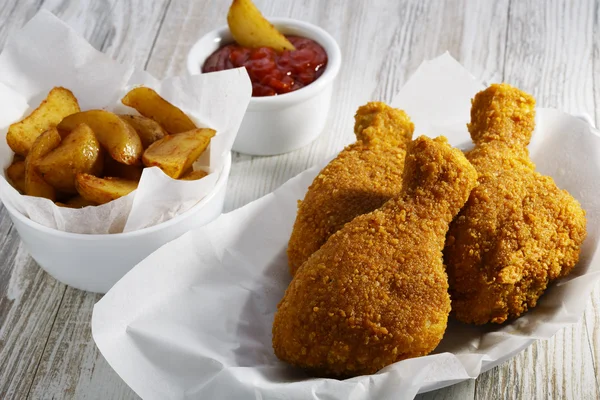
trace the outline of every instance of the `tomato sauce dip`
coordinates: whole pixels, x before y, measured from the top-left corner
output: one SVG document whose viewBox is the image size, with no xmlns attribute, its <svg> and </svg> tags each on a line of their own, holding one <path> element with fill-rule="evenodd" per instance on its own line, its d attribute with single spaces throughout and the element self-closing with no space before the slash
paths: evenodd
<svg viewBox="0 0 600 400">
<path fill-rule="evenodd" d="M 327 65 L 327 55 L 323 47 L 311 39 L 295 36 L 286 36 L 296 49 L 292 51 L 286 50 L 280 53 L 268 47 L 250 48 L 242 47 L 236 44 L 229 44 L 222 47 L 210 55 L 202 67 L 202 73 L 218 71 L 241 67 L 245 67 L 252 82 L 254 97 L 271 96 L 295 91 L 312 83 L 321 76 Z"/>
</svg>

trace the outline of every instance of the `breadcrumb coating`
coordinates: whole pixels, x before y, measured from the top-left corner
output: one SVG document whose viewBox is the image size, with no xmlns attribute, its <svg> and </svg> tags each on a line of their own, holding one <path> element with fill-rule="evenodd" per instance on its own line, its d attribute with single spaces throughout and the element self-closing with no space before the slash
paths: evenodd
<svg viewBox="0 0 600 400">
<path fill-rule="evenodd" d="M 477 183 L 477 173 L 461 152 L 450 147 L 445 138 L 432 139 L 420 137 L 410 144 L 406 161 L 403 189 L 400 196 L 385 203 L 380 209 L 357 217 L 337 232 L 299 268 L 280 303 L 273 324 L 273 347 L 278 358 L 322 376 L 346 377 L 372 373 L 399 360 L 428 354 L 437 346 L 445 331 L 450 307 L 447 278 L 442 261 L 442 251 L 449 224 L 467 199 L 471 190 Z"/>
<path fill-rule="evenodd" d="M 320 172 L 309 188 L 303 201 L 299 202 L 297 217 L 293 229 L 287 250 L 289 267 L 292 275 L 316 251 L 323 245 L 330 236 L 355 217 L 379 208 L 389 199 L 398 195 L 401 189 L 401 182 L 406 146 L 412 137 L 414 126 L 404 111 L 392 108 L 382 102 L 371 102 L 358 109 L 355 118 L 355 133 L 358 141 L 348 146 Z"/>
<path fill-rule="evenodd" d="M 586 235 L 585 213 L 578 202 L 566 191 L 557 188 L 552 178 L 535 172 L 535 165 L 531 162 L 527 148 L 534 128 L 535 104 L 533 97 L 506 84 L 494 84 L 474 97 L 471 113 L 471 122 L 468 127 L 476 147 L 466 155 L 479 174 L 479 186 L 473 190 L 467 203 L 450 227 L 444 252 L 449 280 L 453 314 L 461 321 L 474 324 L 499 323 L 519 316 L 535 305 L 551 280 L 566 276 L 578 262 L 581 245 Z"/>
</svg>

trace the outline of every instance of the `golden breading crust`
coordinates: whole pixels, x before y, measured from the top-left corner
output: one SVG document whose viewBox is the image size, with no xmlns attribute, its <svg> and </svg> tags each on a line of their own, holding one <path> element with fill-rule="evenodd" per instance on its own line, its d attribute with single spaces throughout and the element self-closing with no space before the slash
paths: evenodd
<svg viewBox="0 0 600 400">
<path fill-rule="evenodd" d="M 585 213 L 578 202 L 567 192 L 559 189 L 551 178 L 535 172 L 535 166 L 530 160 L 527 148 L 534 128 L 535 102 L 531 96 L 506 84 L 492 86 L 476 95 L 473 102 L 469 130 L 476 147 L 466 155 L 479 174 L 479 186 L 473 190 L 467 203 L 450 227 L 444 252 L 449 279 L 453 313 L 457 319 L 467 323 L 482 324 L 489 322 L 498 323 L 517 317 L 535 305 L 550 281 L 568 274 L 578 261 L 581 245 L 586 235 Z"/>
<path fill-rule="evenodd" d="M 405 181 L 401 197 L 390 200 L 380 209 L 356 218 L 336 233 L 300 267 L 280 303 L 273 323 L 273 345 L 276 355 L 281 359 L 318 375 L 344 377 L 373 373 L 392 363 L 403 359 L 427 354 L 437 346 L 445 331 L 450 307 L 447 278 L 442 261 L 442 251 L 448 226 L 463 205 L 477 181 L 477 173 L 460 151 L 449 146 L 445 138 L 432 139 L 421 137 L 411 143 L 406 160 Z"/>
<path fill-rule="evenodd" d="M 288 247 L 288 258 L 290 271 L 293 276 L 297 269 L 317 250 L 321 247 L 330 236 L 355 217 L 376 209 L 400 192 L 406 144 L 412 139 L 414 126 L 404 111 L 398 110 L 379 102 L 371 102 L 359 108 L 355 117 L 355 131 L 358 141 L 347 147 L 321 171 L 309 188 L 303 201 L 299 202 L 298 212 Z"/>
</svg>

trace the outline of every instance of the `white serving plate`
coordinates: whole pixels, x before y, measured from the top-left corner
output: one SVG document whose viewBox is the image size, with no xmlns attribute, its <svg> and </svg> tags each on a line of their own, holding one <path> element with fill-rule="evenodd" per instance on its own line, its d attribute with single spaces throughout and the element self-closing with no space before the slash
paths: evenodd
<svg viewBox="0 0 600 400">
<path fill-rule="evenodd" d="M 272 350 L 271 331 L 274 312 L 291 279 L 288 271 L 286 249 L 297 211 L 297 200 L 303 198 L 309 185 L 325 163 L 302 173 L 271 193 L 165 245 L 135 267 L 95 306 L 92 322 L 92 332 L 98 347 L 109 363 L 132 389 L 145 399 L 253 398 L 272 399 L 387 399 L 410 398 L 417 394 L 471 379 L 505 361 L 537 340 L 550 338 L 561 329 L 580 320 L 592 290 L 600 278 L 600 132 L 583 119 L 552 109 L 537 109 L 536 127 L 529 150 L 539 172 L 552 176 L 559 187 L 568 190 L 586 209 L 588 236 L 583 245 L 579 263 L 568 277 L 552 284 L 534 309 L 514 321 L 500 325 L 472 326 L 450 320 L 443 340 L 432 354 L 395 363 L 374 374 L 344 380 L 313 378 L 277 359 Z M 392 105 L 406 110 L 415 123 L 416 135 L 426 133 L 430 136 L 445 134 L 453 146 L 467 147 L 470 98 L 485 87 L 448 55 L 423 63 L 407 82 Z"/>
</svg>

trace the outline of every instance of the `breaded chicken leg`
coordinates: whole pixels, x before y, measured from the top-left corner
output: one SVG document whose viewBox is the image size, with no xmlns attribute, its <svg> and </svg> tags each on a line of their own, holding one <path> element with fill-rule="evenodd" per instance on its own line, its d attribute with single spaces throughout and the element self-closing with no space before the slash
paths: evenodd
<svg viewBox="0 0 600 400">
<path fill-rule="evenodd" d="M 506 84 L 494 84 L 474 97 L 471 113 L 471 122 L 468 127 L 476 147 L 466 155 L 479 174 L 479 185 L 471 194 L 469 200 L 450 228 L 444 253 L 449 279 L 453 313 L 461 321 L 475 324 L 500 323 L 520 315 L 535 305 L 550 281 L 568 274 L 578 261 L 581 245 L 586 235 L 585 213 L 578 202 L 567 192 L 556 187 L 553 179 L 535 172 L 535 166 L 530 160 L 527 148 L 534 128 L 535 100 L 529 95 Z"/>
<path fill-rule="evenodd" d="M 406 146 L 412 137 L 414 126 L 404 111 L 398 110 L 379 102 L 371 102 L 359 108 L 355 117 L 355 133 L 358 141 L 348 146 L 320 172 L 309 188 L 303 201 L 299 202 L 298 212 L 287 250 L 290 271 L 293 276 L 297 269 L 317 250 L 323 245 L 330 236 L 355 217 L 379 208 L 386 201 L 400 193 Z"/>
<path fill-rule="evenodd" d="M 279 305 L 273 324 L 273 345 L 276 355 L 283 360 L 319 375 L 345 377 L 372 373 L 399 360 L 428 354 L 437 346 L 445 331 L 450 307 L 447 278 L 442 261 L 442 251 L 448 226 L 463 205 L 477 181 L 477 173 L 460 151 L 449 146 L 445 138 L 432 139 L 420 137 L 410 144 L 407 154 L 403 188 L 400 197 L 388 201 L 380 209 L 355 218 L 336 233 L 312 256 L 298 270 Z"/>
</svg>

